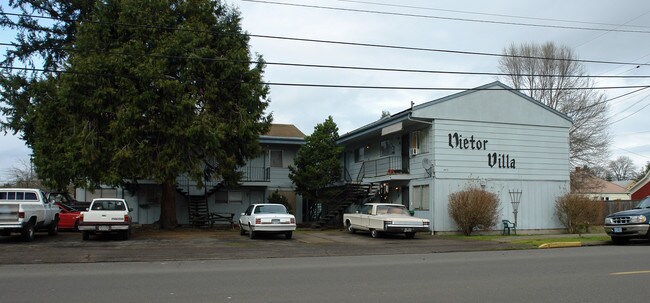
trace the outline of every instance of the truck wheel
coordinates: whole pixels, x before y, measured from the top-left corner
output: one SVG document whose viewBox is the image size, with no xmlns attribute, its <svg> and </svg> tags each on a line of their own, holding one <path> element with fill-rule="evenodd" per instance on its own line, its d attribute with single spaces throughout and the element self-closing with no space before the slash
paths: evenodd
<svg viewBox="0 0 650 303">
<path fill-rule="evenodd" d="M 352 226 L 350 222 L 348 221 L 346 221 L 347 231 L 352 234 L 354 234 L 356 231 Z"/>
<path fill-rule="evenodd" d="M 408 232 L 406 233 L 405 234 L 406 238 L 409 239 L 413 239 L 415 236 L 415 232 Z"/>
<path fill-rule="evenodd" d="M 130 234 L 129 230 L 125 230 L 127 231 L 123 231 L 122 236 L 122 240 L 128 240 L 130 236 Z"/>
<path fill-rule="evenodd" d="M 617 245 L 627 245 L 629 241 L 629 239 L 628 238 L 620 237 L 611 237 L 613 243 Z"/>
<path fill-rule="evenodd" d="M 85 241 L 89 240 L 89 232 L 87 231 L 82 231 L 82 240 Z"/>
<path fill-rule="evenodd" d="M 35 229 L 34 224 L 31 220 L 23 229 L 21 233 L 21 235 L 24 241 L 26 242 L 30 242 L 34 240 L 34 235 Z"/>
<path fill-rule="evenodd" d="M 371 236 L 374 238 L 379 238 L 381 236 L 380 232 L 374 229 L 371 232 Z"/>
<path fill-rule="evenodd" d="M 292 237 L 292 231 L 289 231 L 285 233 L 286 240 L 287 239 L 291 239 Z"/>
<path fill-rule="evenodd" d="M 56 236 L 58 233 L 58 220 L 55 220 L 54 222 L 53 220 L 48 228 L 48 235 L 52 236 Z"/>
</svg>

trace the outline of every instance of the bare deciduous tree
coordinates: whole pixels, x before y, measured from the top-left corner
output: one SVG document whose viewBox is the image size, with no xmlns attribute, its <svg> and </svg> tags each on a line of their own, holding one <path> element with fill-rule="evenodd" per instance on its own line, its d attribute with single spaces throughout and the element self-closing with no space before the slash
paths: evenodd
<svg viewBox="0 0 650 303">
<path fill-rule="evenodd" d="M 619 181 L 632 179 L 635 175 L 636 167 L 632 159 L 626 156 L 621 156 L 609 162 L 608 167 L 614 178 Z"/>
<path fill-rule="evenodd" d="M 519 46 L 513 44 L 504 49 L 499 68 L 506 75 L 505 80 L 516 89 L 572 118 L 574 123 L 570 131 L 570 156 L 571 164 L 575 166 L 604 163 L 608 157 L 609 137 L 607 129 L 607 106 L 605 95 L 594 90 L 592 81 L 584 77 L 586 73 L 582 64 L 576 61 L 577 57 L 571 49 L 565 46 L 556 46 L 552 41 L 542 45 L 536 44 L 523 44 Z"/>
<path fill-rule="evenodd" d="M 8 170 L 13 183 L 12 186 L 18 187 L 31 188 L 43 188 L 42 184 L 34 170 L 34 168 L 30 162 L 26 160 L 19 160 L 19 162 L 17 163 Z"/>
</svg>

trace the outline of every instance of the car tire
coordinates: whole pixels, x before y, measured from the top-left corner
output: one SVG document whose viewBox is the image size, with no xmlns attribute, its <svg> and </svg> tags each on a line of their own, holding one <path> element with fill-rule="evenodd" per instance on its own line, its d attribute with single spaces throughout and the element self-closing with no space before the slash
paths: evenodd
<svg viewBox="0 0 650 303">
<path fill-rule="evenodd" d="M 52 236 L 56 236 L 58 233 L 58 219 L 56 220 L 51 222 L 50 226 L 48 228 L 48 235 Z"/>
<path fill-rule="evenodd" d="M 415 232 L 408 232 L 406 233 L 405 234 L 406 238 L 409 239 L 413 239 L 415 236 Z"/>
<path fill-rule="evenodd" d="M 352 226 L 350 222 L 348 221 L 346 221 L 347 231 L 352 234 L 354 234 L 356 231 Z"/>
<path fill-rule="evenodd" d="M 34 240 L 35 236 L 35 230 L 34 223 L 31 221 L 22 229 L 21 234 L 23 241 L 28 242 L 30 242 Z"/>
<path fill-rule="evenodd" d="M 291 239 L 292 237 L 292 231 L 288 231 L 290 232 L 286 232 L 285 235 L 286 239 Z"/>
<path fill-rule="evenodd" d="M 374 229 L 372 231 L 371 229 L 371 234 L 372 238 L 379 238 L 381 236 L 380 232 Z"/>
<path fill-rule="evenodd" d="M 246 234 L 246 232 L 243 227 L 240 221 L 239 223 L 240 235 L 242 236 Z"/>
<path fill-rule="evenodd" d="M 617 245 L 627 245 L 629 243 L 629 239 L 624 237 L 611 237 L 612 242 Z"/>
<path fill-rule="evenodd" d="M 255 239 L 256 237 L 256 232 L 252 229 L 250 225 L 249 226 L 249 238 L 251 239 Z"/>
<path fill-rule="evenodd" d="M 73 229 L 74 231 L 78 231 L 79 222 L 78 220 L 76 221 L 75 222 Z"/>
<path fill-rule="evenodd" d="M 89 232 L 87 231 L 82 231 L 82 240 L 85 241 L 89 240 L 90 236 Z"/>
</svg>

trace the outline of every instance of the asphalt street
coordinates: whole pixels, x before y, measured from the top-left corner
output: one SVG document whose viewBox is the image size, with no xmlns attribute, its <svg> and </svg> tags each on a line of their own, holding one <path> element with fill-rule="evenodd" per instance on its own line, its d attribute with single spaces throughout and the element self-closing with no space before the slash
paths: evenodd
<svg viewBox="0 0 650 303">
<path fill-rule="evenodd" d="M 281 235 L 270 235 L 255 239 L 250 239 L 246 236 L 240 236 L 238 230 L 192 229 L 188 228 L 171 231 L 164 231 L 148 229 L 135 229 L 131 239 L 124 241 L 112 236 L 94 237 L 89 241 L 82 241 L 80 232 L 61 232 L 53 237 L 39 232 L 34 242 L 22 242 L 18 234 L 8 237 L 0 237 L 0 264 L 78 263 L 95 262 L 194 260 L 209 260 L 304 257 L 409 254 L 518 249 L 523 247 L 514 244 L 488 241 L 454 240 L 426 234 L 418 234 L 415 239 L 407 239 L 402 236 L 389 236 L 375 239 L 364 233 L 350 234 L 340 230 L 329 230 L 323 231 L 303 230 L 295 232 L 293 239 L 287 240 Z"/>
</svg>

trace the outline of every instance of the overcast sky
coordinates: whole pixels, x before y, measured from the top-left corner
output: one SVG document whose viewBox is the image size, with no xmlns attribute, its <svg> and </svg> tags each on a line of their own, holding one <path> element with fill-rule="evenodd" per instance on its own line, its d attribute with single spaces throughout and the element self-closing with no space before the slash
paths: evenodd
<svg viewBox="0 0 650 303">
<path fill-rule="evenodd" d="M 314 6 L 318 8 L 236 0 L 229 0 L 242 12 L 244 30 L 253 35 L 283 37 L 485 53 L 501 53 L 504 47 L 511 44 L 552 42 L 572 48 L 581 59 L 633 63 L 650 63 L 650 0 L 624 1 L 585 0 L 581 1 L 465 1 L 383 0 L 354 1 L 340 0 L 274 0 L 274 2 Z M 271 90 L 271 106 L 275 123 L 294 124 L 306 134 L 311 134 L 315 125 L 332 115 L 341 135 L 378 119 L 383 111 L 396 113 L 409 107 L 411 101 L 418 104 L 456 93 L 448 90 L 400 90 L 302 87 L 272 85 Z M 262 55 L 269 62 L 428 70 L 479 72 L 498 72 L 498 57 L 308 42 L 251 37 L 251 50 Z M 264 78 L 268 82 L 387 87 L 471 88 L 498 80 L 495 76 L 456 75 L 315 68 L 267 65 Z M 610 150 L 612 159 L 622 155 L 632 158 L 639 167 L 650 161 L 650 125 L 646 118 L 650 112 L 650 89 L 610 102 L 610 124 L 610 133 L 613 139 Z M 0 138 L 0 181 L 8 179 L 6 172 L 20 161 L 28 161 L 30 152 L 18 138 L 9 135 Z M 584 63 L 588 75 L 650 75 L 650 66 Z M 650 78 L 601 79 L 595 79 L 597 87 L 650 85 Z M 604 90 L 608 98 L 613 98 L 634 90 L 633 88 Z M 1 41 L 7 43 L 14 38 L 3 32 Z"/>
</svg>

